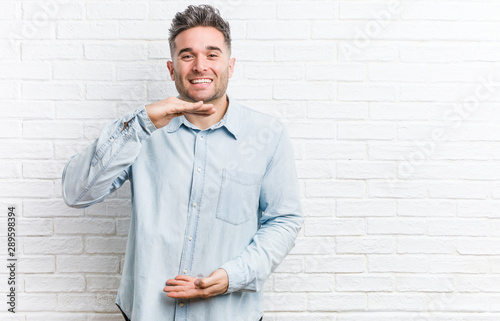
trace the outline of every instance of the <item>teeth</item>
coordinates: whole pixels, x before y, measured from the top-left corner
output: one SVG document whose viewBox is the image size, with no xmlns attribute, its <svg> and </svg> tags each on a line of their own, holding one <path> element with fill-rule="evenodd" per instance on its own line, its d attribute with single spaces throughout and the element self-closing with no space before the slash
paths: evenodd
<svg viewBox="0 0 500 321">
<path fill-rule="evenodd" d="M 201 83 L 210 83 L 213 81 L 209 79 L 195 79 L 197 80 L 193 80 L 190 82 L 194 84 Z"/>
</svg>

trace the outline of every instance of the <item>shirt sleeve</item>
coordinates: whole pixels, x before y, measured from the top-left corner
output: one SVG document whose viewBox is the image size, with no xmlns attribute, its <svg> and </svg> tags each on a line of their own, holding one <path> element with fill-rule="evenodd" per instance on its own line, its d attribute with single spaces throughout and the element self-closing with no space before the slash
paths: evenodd
<svg viewBox="0 0 500 321">
<path fill-rule="evenodd" d="M 273 155 L 263 176 L 260 197 L 260 209 L 262 213 L 260 221 L 261 226 L 246 249 L 235 259 L 220 266 L 228 273 L 229 283 L 227 293 L 238 291 L 260 291 L 263 287 L 265 280 L 278 266 L 293 247 L 303 222 L 303 217 L 300 202 L 300 195 L 291 141 L 284 127 L 282 127 L 282 131 Z"/>
<path fill-rule="evenodd" d="M 138 155 L 142 146 L 141 141 L 149 137 L 156 128 L 149 118 L 144 105 L 137 109 L 106 125 L 102 129 L 99 137 L 93 143 L 80 153 L 71 157 L 65 166 L 62 176 L 62 192 L 64 200 L 68 206 L 79 208 L 86 207 L 103 200 L 110 194 L 121 186 L 128 178 L 128 169 Z"/>
</svg>

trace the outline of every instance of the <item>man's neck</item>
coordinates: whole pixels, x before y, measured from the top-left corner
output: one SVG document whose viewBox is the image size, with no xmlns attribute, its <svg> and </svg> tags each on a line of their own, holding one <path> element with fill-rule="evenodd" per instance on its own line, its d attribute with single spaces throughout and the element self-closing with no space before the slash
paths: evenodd
<svg viewBox="0 0 500 321">
<path fill-rule="evenodd" d="M 191 123 L 200 129 L 204 130 L 219 122 L 224 116 L 226 112 L 229 102 L 226 94 L 223 96 L 209 103 L 213 104 L 216 109 L 215 113 L 209 116 L 203 116 L 192 114 L 185 114 L 186 119 Z"/>
</svg>

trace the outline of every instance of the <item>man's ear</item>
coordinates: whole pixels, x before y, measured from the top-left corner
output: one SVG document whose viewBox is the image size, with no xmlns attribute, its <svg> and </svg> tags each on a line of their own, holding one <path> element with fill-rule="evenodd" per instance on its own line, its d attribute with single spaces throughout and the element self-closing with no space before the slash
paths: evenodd
<svg viewBox="0 0 500 321">
<path fill-rule="evenodd" d="M 228 77 L 231 78 L 233 74 L 234 71 L 235 63 L 236 58 L 231 58 L 229 61 L 229 67 L 228 65 L 229 70 Z"/>
<path fill-rule="evenodd" d="M 175 81 L 175 77 L 174 70 L 173 62 L 171 61 L 167 61 L 167 67 L 169 70 L 170 75 L 171 79 L 171 80 Z"/>
</svg>

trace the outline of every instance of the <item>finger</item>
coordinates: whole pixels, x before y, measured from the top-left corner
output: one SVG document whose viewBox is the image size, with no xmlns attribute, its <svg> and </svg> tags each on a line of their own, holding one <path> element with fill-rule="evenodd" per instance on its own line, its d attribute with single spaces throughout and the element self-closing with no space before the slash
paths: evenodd
<svg viewBox="0 0 500 321">
<path fill-rule="evenodd" d="M 167 279 L 166 285 L 180 286 L 188 284 L 188 281 L 182 280 L 169 279 L 168 281 Z"/>
<path fill-rule="evenodd" d="M 210 277 L 206 278 L 202 278 L 194 281 L 194 284 L 199 287 L 204 289 L 214 285 L 217 283 L 217 279 L 214 277 Z"/>
<path fill-rule="evenodd" d="M 182 281 L 191 282 L 196 280 L 197 278 L 187 275 L 179 275 L 175 277 L 175 280 Z"/>
</svg>

